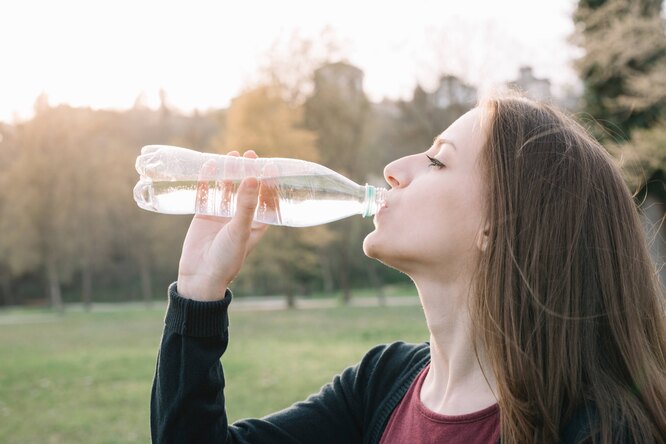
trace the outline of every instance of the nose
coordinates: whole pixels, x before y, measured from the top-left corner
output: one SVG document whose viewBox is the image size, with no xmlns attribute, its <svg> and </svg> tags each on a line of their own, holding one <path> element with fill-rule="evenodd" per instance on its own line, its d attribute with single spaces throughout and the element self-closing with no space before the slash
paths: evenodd
<svg viewBox="0 0 666 444">
<path fill-rule="evenodd" d="M 402 158 L 394 161 L 388 164 L 384 169 L 384 175 L 385 179 L 392 188 L 396 188 L 398 187 L 405 186 L 408 180 L 407 170 L 402 161 L 406 158 Z"/>
</svg>

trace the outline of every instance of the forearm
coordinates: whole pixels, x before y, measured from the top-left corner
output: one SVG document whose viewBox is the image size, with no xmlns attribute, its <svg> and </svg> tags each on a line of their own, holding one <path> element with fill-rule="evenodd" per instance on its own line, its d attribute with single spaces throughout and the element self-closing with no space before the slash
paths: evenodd
<svg viewBox="0 0 666 444">
<path fill-rule="evenodd" d="M 317 394 L 300 403 L 262 419 L 243 420 L 229 427 L 225 409 L 224 389 L 225 383 L 220 359 L 228 344 L 228 325 L 227 308 L 231 300 L 231 292 L 227 293 L 221 302 L 200 302 L 179 297 L 172 284 L 169 294 L 169 303 L 153 386 L 151 404 L 151 430 L 153 443 L 255 443 L 260 442 L 283 443 L 361 443 L 362 387 L 358 366 L 348 368 Z"/>
<path fill-rule="evenodd" d="M 227 292 L 224 299 L 218 302 L 199 302 L 177 296 L 175 285 L 171 285 L 169 293 L 169 305 L 153 383 L 151 402 L 151 434 L 154 443 L 205 442 L 224 443 L 227 435 L 227 422 L 223 392 L 224 380 L 220 359 L 228 344 L 227 328 L 228 324 L 227 308 L 231 300 L 231 293 Z"/>
</svg>

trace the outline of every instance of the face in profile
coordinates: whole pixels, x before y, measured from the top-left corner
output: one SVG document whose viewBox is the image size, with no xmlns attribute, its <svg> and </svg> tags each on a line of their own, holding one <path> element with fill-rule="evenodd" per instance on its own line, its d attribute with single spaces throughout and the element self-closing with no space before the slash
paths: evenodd
<svg viewBox="0 0 666 444">
<path fill-rule="evenodd" d="M 375 229 L 365 238 L 363 246 L 365 254 L 410 275 L 432 271 L 441 276 L 453 275 L 461 272 L 469 265 L 484 245 L 485 186 L 481 172 L 480 157 L 487 138 L 484 128 L 484 111 L 477 107 L 462 116 L 436 138 L 432 146 L 424 152 L 397 159 L 385 167 L 384 175 L 391 188 L 387 194 L 386 205 L 374 216 Z"/>
</svg>

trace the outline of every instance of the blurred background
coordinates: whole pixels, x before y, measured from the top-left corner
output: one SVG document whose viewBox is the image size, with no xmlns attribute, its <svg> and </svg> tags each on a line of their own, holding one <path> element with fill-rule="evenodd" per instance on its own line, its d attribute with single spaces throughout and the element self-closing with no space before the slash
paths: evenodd
<svg viewBox="0 0 666 444">
<path fill-rule="evenodd" d="M 176 279 L 180 248 L 191 217 L 162 215 L 138 209 L 131 192 L 138 178 L 133 162 L 144 144 L 170 144 L 211 152 L 253 149 L 262 157 L 295 157 L 322 163 L 360 183 L 383 184 L 382 167 L 394 159 L 429 147 L 433 138 L 490 91 L 513 88 L 568 110 L 602 142 L 620 164 L 642 214 L 655 261 L 655 269 L 665 284 L 666 40 L 663 0 L 514 0 L 321 2 L 249 0 L 242 2 L 212 1 L 25 1 L 0 4 L 0 442 L 147 442 L 147 403 L 167 286 Z M 356 359 L 373 343 L 402 338 L 427 339 L 414 290 L 406 277 L 364 257 L 361 240 L 372 228 L 372 221 L 356 217 L 309 229 L 272 228 L 234 284 L 244 331 L 240 353 L 229 358 L 248 378 L 236 386 L 261 385 L 273 400 L 232 392 L 230 416 L 259 415 L 301 398 Z M 281 393 L 284 382 L 271 366 L 271 338 L 258 336 L 273 323 L 291 332 L 275 345 L 285 350 L 292 344 L 293 360 L 319 352 L 326 367 L 313 372 L 317 377 Z M 284 368 L 286 380 L 302 369 Z M 290 306 L 304 310 L 269 311 Z"/>
<path fill-rule="evenodd" d="M 171 144 L 211 152 L 254 149 L 262 156 L 295 157 L 317 161 L 359 182 L 383 183 L 382 167 L 395 158 L 427 148 L 437 135 L 487 91 L 512 86 L 578 114 L 587 127 L 597 121 L 596 135 L 625 163 L 632 163 L 628 177 L 632 191 L 652 191 L 639 197 L 657 225 L 663 217 L 664 113 L 666 106 L 666 51 L 662 1 L 511 1 L 500 3 L 487 1 L 451 2 L 417 1 L 410 4 L 342 1 L 334 6 L 295 1 L 278 4 L 253 0 L 239 5 L 211 1 L 179 2 L 26 2 L 2 8 L 0 107 L 0 305 L 48 305 L 61 310 L 64 303 L 162 299 L 167 284 L 175 279 L 180 248 L 190 218 L 145 213 L 134 204 L 131 190 L 138 177 L 132 165 L 143 144 Z M 363 257 L 360 245 L 372 222 L 358 218 L 311 229 L 274 229 L 236 283 L 238 295 L 302 295 L 339 290 L 345 302 L 352 297 L 354 287 L 381 287 L 405 279 Z M 664 252 L 655 244 L 656 256 Z"/>
<path fill-rule="evenodd" d="M 666 48 L 662 0 L 530 1 L 526 0 L 449 2 L 417 0 L 409 4 L 342 1 L 319 5 L 306 1 L 229 3 L 212 1 L 89 2 L 68 0 L 57 3 L 29 0 L 2 6 L 0 92 L 0 306 L 24 304 L 62 308 L 62 303 L 162 299 L 166 285 L 175 278 L 181 243 L 190 218 L 149 214 L 134 205 L 131 190 L 138 177 L 132 165 L 143 144 L 173 144 L 211 152 L 254 149 L 262 156 L 298 157 L 323 163 L 357 181 L 382 184 L 382 166 L 398 157 L 426 148 L 436 136 L 486 92 L 505 87 L 520 88 L 536 99 L 551 101 L 577 115 L 626 164 L 631 190 L 639 192 L 654 226 L 663 219 L 664 113 L 666 106 Z M 237 282 L 238 295 L 306 295 L 319 291 L 338 291 L 346 302 L 358 286 L 381 288 L 405 278 L 364 258 L 359 245 L 371 226 L 370 220 L 344 220 L 317 229 L 274 229 Z M 654 245 L 657 257 L 664 254 L 662 238 Z"/>
</svg>

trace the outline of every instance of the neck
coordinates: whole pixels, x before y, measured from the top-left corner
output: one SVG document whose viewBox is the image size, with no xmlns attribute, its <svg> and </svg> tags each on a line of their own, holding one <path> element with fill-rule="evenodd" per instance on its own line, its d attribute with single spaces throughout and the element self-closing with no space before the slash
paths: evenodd
<svg viewBox="0 0 666 444">
<path fill-rule="evenodd" d="M 414 280 L 423 306 L 430 334 L 431 352 L 431 364 L 420 394 L 422 400 L 429 409 L 441 414 L 456 415 L 474 412 L 496 403 L 496 386 L 493 374 L 480 344 L 475 345 L 471 319 L 468 306 L 469 294 L 469 280 L 460 280 L 444 282 L 434 279 L 422 278 Z"/>
</svg>

